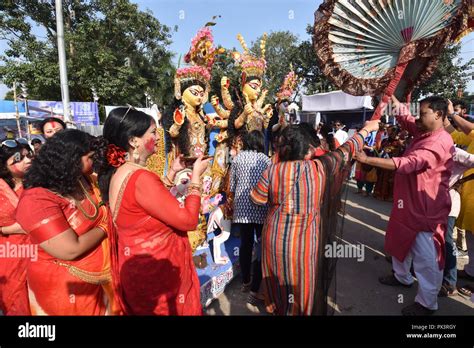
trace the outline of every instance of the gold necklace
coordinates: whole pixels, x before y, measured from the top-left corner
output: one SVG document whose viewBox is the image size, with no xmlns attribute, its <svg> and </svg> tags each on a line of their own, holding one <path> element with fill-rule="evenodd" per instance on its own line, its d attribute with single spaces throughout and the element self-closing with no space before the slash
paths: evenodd
<svg viewBox="0 0 474 348">
<path fill-rule="evenodd" d="M 127 161 L 126 162 L 126 163 L 139 168 L 146 170 L 148 170 L 148 168 L 147 167 L 133 162 Z"/>
<path fill-rule="evenodd" d="M 87 191 L 81 181 L 80 179 L 79 181 L 79 185 L 80 183 L 81 188 L 85 195 L 87 200 L 91 203 L 94 208 L 94 212 L 92 216 L 91 216 L 85 212 L 80 203 L 80 202 L 75 199 L 74 199 L 76 206 L 87 219 L 92 221 L 96 219 L 98 215 L 99 211 L 99 206 L 95 204 L 91 197 L 89 195 Z"/>
</svg>

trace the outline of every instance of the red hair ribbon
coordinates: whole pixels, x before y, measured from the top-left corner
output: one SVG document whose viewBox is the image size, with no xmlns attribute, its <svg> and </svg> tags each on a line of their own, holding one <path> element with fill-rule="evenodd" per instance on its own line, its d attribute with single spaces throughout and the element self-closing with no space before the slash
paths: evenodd
<svg viewBox="0 0 474 348">
<path fill-rule="evenodd" d="M 116 168 L 120 167 L 120 166 L 126 162 L 125 155 L 126 157 L 126 151 L 119 147 L 113 144 L 109 144 L 107 150 L 106 159 L 107 157 L 107 162 L 112 166 Z"/>
</svg>

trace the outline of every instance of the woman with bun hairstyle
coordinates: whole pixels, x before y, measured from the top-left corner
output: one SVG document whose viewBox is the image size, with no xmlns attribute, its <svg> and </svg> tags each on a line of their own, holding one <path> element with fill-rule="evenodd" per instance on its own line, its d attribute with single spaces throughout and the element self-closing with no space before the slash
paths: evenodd
<svg viewBox="0 0 474 348">
<path fill-rule="evenodd" d="M 348 173 L 352 156 L 363 147 L 364 138 L 372 131 L 378 129 L 378 121 L 369 121 L 363 129 L 337 149 L 322 156 L 316 157 L 317 135 L 314 129 L 303 124 L 288 126 L 282 131 L 277 149 L 279 162 L 271 164 L 264 172 L 257 185 L 251 192 L 251 199 L 258 205 L 268 204 L 269 209 L 262 233 L 262 274 L 266 292 L 267 308 L 272 308 L 275 315 L 327 315 L 327 297 L 332 273 L 331 261 L 325 257 L 326 245 L 332 245 L 337 228 L 336 219 L 339 209 L 342 184 Z"/>
<path fill-rule="evenodd" d="M 103 137 L 102 162 L 97 169 L 100 187 L 105 201 L 109 206 L 112 214 L 115 230 L 111 237 L 113 275 L 118 297 L 124 315 L 202 315 L 200 299 L 200 285 L 193 262 L 191 248 L 186 231 L 195 230 L 198 224 L 201 195 L 200 177 L 207 167 L 209 160 L 203 160 L 201 155 L 194 163 L 188 195 L 184 203 L 179 203 L 169 190 L 173 185 L 175 174 L 186 167 L 181 155 L 173 161 L 167 176 L 162 178 L 145 168 L 147 158 L 154 153 L 156 140 L 156 125 L 152 117 L 130 107 L 114 109 L 109 115 L 105 123 Z"/>
</svg>

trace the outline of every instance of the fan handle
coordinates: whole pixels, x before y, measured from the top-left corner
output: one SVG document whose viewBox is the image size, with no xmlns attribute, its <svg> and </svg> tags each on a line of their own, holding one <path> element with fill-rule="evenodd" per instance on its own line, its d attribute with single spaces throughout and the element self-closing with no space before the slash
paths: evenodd
<svg viewBox="0 0 474 348">
<path fill-rule="evenodd" d="M 388 85 L 384 92 L 383 96 L 374 113 L 372 116 L 371 120 L 378 120 L 382 117 L 382 112 L 384 111 L 401 79 L 402 76 L 409 62 L 404 62 L 406 63 L 401 63 L 397 64 L 393 78 Z"/>
</svg>

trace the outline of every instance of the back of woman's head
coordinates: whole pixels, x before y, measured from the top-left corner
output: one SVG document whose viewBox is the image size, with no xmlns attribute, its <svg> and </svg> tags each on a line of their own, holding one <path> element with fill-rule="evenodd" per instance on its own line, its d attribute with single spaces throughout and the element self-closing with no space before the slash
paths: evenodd
<svg viewBox="0 0 474 348">
<path fill-rule="evenodd" d="M 303 122 L 304 123 L 300 123 L 299 125 L 305 133 L 308 138 L 310 141 L 311 146 L 316 147 L 320 146 L 320 140 L 317 134 L 317 132 L 311 124 Z"/>
<path fill-rule="evenodd" d="M 100 137 L 101 142 L 99 146 L 94 160 L 95 170 L 99 177 L 99 185 L 102 195 L 103 201 L 108 202 L 109 198 L 109 187 L 111 178 L 117 168 L 111 165 L 107 159 L 107 154 L 111 146 L 114 145 L 120 149 L 120 151 L 128 152 L 131 146 L 129 142 L 133 137 L 142 137 L 150 127 L 154 121 L 152 117 L 145 113 L 129 107 L 121 107 L 112 110 L 106 120 L 103 129 L 103 137 Z"/>
<path fill-rule="evenodd" d="M 121 148 L 126 151 L 128 151 L 130 147 L 129 140 L 134 137 L 140 137 L 144 135 L 153 122 L 153 118 L 149 115 L 143 112 L 131 108 L 121 107 L 112 110 L 106 120 L 103 129 L 103 137 L 109 144 L 113 144 Z"/>
<path fill-rule="evenodd" d="M 325 139 L 327 144 L 328 144 L 329 148 L 330 151 L 334 151 L 336 148 L 335 142 L 334 135 L 332 132 L 332 129 L 327 125 L 323 125 L 320 130 L 320 132 L 321 136 Z"/>
<path fill-rule="evenodd" d="M 243 145 L 242 149 L 245 151 L 251 151 L 264 152 L 264 141 L 265 141 L 263 132 L 256 130 L 254 130 L 250 132 L 245 134 L 243 138 Z"/>
<path fill-rule="evenodd" d="M 282 132 L 279 139 L 278 150 L 278 157 L 280 161 L 288 161 L 303 160 L 307 154 L 310 147 L 310 145 L 313 141 L 307 130 L 304 126 L 298 125 L 290 125 L 285 128 Z"/>
<path fill-rule="evenodd" d="M 5 145 L 0 146 L 0 179 L 2 179 L 13 189 L 15 186 L 12 173 L 9 171 L 7 163 L 9 158 L 16 155 L 17 153 L 21 153 L 24 148 L 30 152 L 31 150 L 28 145 L 24 145 L 17 142 L 17 145 L 14 147 L 9 147 Z"/>
<path fill-rule="evenodd" d="M 49 189 L 62 195 L 70 195 L 77 192 L 79 179 L 84 174 L 82 173 L 83 167 L 81 157 L 86 155 L 90 152 L 95 151 L 96 143 L 96 138 L 89 134 L 79 130 L 73 129 L 66 129 L 57 133 L 42 146 L 41 150 L 32 162 L 31 166 L 25 176 L 24 183 L 25 188 L 41 187 Z"/>
</svg>

